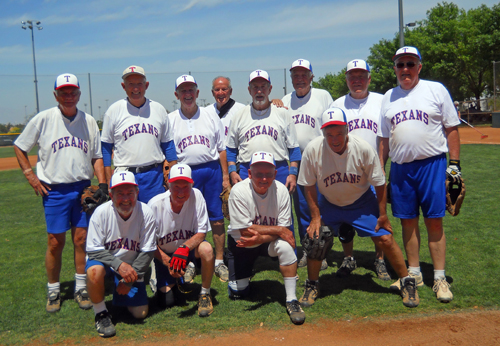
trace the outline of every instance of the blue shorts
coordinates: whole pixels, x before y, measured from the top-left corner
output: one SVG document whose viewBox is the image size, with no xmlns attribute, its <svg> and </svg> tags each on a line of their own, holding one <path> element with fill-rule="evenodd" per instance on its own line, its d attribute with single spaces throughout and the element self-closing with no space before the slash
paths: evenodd
<svg viewBox="0 0 500 346">
<path fill-rule="evenodd" d="M 147 295 L 146 288 L 144 281 L 136 281 L 133 285 L 131 290 L 137 289 L 137 292 L 130 298 L 131 293 L 128 295 L 121 295 L 116 292 L 116 288 L 122 278 L 119 274 L 115 272 L 108 266 L 96 260 L 87 260 L 85 271 L 86 273 L 90 267 L 97 265 L 104 267 L 106 271 L 106 278 L 113 278 L 114 282 L 113 299 L 112 303 L 116 306 L 141 306 L 148 305 L 148 299 Z"/>
<path fill-rule="evenodd" d="M 338 234 L 338 230 L 341 223 L 346 223 L 354 227 L 359 237 L 377 237 L 392 234 L 383 228 L 375 232 L 375 229 L 379 215 L 379 208 L 376 196 L 370 187 L 360 198 L 353 203 L 353 204 L 342 207 L 329 203 L 323 195 L 318 196 L 320 212 L 325 225 L 333 227 L 337 236 Z"/>
<path fill-rule="evenodd" d="M 191 166 L 192 172 L 192 177 L 194 182 L 193 186 L 201 191 L 206 202 L 208 215 L 210 221 L 217 221 L 223 219 L 222 206 L 222 202 L 220 198 L 220 195 L 222 191 L 222 170 L 219 161 L 215 160 L 207 163 Z"/>
<path fill-rule="evenodd" d="M 419 216 L 419 206 L 422 210 L 422 213 L 425 218 L 441 218 L 445 216 L 446 204 L 446 190 L 445 186 L 446 174 L 446 154 L 442 154 L 434 157 L 402 164 L 391 163 L 390 179 L 391 199 L 391 204 L 393 216 L 402 219 L 412 219 Z"/>
<path fill-rule="evenodd" d="M 142 202 L 148 204 L 149 200 L 157 195 L 165 192 L 165 189 L 163 185 L 164 181 L 163 170 L 163 164 L 160 165 L 148 171 L 134 174 L 139 187 L 139 193 L 138 200 Z"/>
<path fill-rule="evenodd" d="M 47 228 L 47 233 L 56 234 L 64 233 L 72 227 L 78 227 L 87 228 L 90 217 L 82 211 L 81 200 L 81 195 L 84 188 L 91 185 L 88 179 L 83 181 L 66 184 L 55 184 L 49 185 L 50 189 L 48 196 L 43 196 L 43 203 Z"/>
<path fill-rule="evenodd" d="M 227 236 L 227 245 L 228 251 L 227 255 L 229 274 L 229 280 L 232 281 L 249 278 L 253 275 L 253 268 L 258 256 L 269 257 L 269 243 L 265 243 L 253 248 L 249 248 L 237 247 L 235 241 L 232 236 Z"/>
<path fill-rule="evenodd" d="M 171 277 L 168 267 L 163 264 L 164 263 L 154 257 L 154 261 L 157 281 L 157 287 L 159 288 L 174 284 L 176 284 L 177 280 L 178 279 Z M 191 262 L 195 263 L 195 266 L 201 267 L 201 260 L 195 258 L 195 251 L 190 251 L 188 258 L 188 263 Z M 179 280 L 181 284 L 185 283 L 182 276 Z M 174 254 L 168 254 L 170 257 Z"/>
</svg>

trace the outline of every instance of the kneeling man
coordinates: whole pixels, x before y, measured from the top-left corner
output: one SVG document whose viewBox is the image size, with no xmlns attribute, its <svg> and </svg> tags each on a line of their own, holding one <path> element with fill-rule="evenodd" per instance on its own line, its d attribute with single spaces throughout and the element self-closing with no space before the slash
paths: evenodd
<svg viewBox="0 0 500 346">
<path fill-rule="evenodd" d="M 277 172 L 274 156 L 266 152 L 257 152 L 251 155 L 250 169 L 248 169 L 248 178 L 234 185 L 231 191 L 228 204 L 231 217 L 228 233 L 228 256 L 229 278 L 228 290 L 230 298 L 239 299 L 248 296 L 250 288 L 250 281 L 254 264 L 258 256 L 278 257 L 281 274 L 283 275 L 286 294 L 286 307 L 291 320 L 295 324 L 302 324 L 305 320 L 305 315 L 296 297 L 296 287 L 297 259 L 294 251 L 295 245 L 294 235 L 287 229 L 291 224 L 291 201 L 288 190 L 285 185 L 275 180 Z"/>
<path fill-rule="evenodd" d="M 105 293 L 105 279 L 107 275 L 114 278 L 115 288 L 113 295 L 113 305 L 126 306 L 133 316 L 138 319 L 144 319 L 148 313 L 148 300 L 144 280 L 144 276 L 153 258 L 156 247 L 156 222 L 152 211 L 147 205 L 137 200 L 139 190 L 134 174 L 128 171 L 122 171 L 114 174 L 111 179 L 110 196 L 112 200 L 97 208 L 90 219 L 86 248 L 88 256 L 86 267 L 88 292 L 96 315 L 95 324 L 98 334 L 102 337 L 110 337 L 116 334 L 115 328 L 111 320 L 111 316 L 107 311 L 104 299 Z"/>
<path fill-rule="evenodd" d="M 305 194 L 311 213 L 311 221 L 306 234 L 311 238 L 317 237 L 322 224 L 338 230 L 343 223 L 353 226 L 360 237 L 371 237 L 376 246 L 380 246 L 392 266 L 401 280 L 403 304 L 408 307 L 416 307 L 420 303 L 414 278 L 409 276 L 401 250 L 393 238 L 391 225 L 386 213 L 386 188 L 385 177 L 376 153 L 369 143 L 353 135 L 348 135 L 346 115 L 342 109 L 333 106 L 322 114 L 322 126 L 323 136 L 312 140 L 307 146 L 303 154 L 298 183 L 305 187 Z M 300 300 L 302 306 L 312 306 L 319 293 L 319 275 L 321 260 L 314 260 L 308 257 L 308 278 L 305 291 Z M 374 186 L 376 194 L 372 190 L 370 185 Z M 320 193 L 319 198 L 316 188 L 316 184 Z"/>
<path fill-rule="evenodd" d="M 205 239 L 207 232 L 211 230 L 208 216 L 206 203 L 200 190 L 193 188 L 192 170 L 187 164 L 176 164 L 170 168 L 169 179 L 169 190 L 151 199 L 148 204 L 152 209 L 158 224 L 158 244 L 154 260 L 157 280 L 158 294 L 160 305 L 164 307 L 172 307 L 175 303 L 173 288 L 185 273 L 187 261 L 201 260 L 202 284 L 198 304 L 198 316 L 207 317 L 214 311 L 210 293 L 211 281 L 214 271 L 214 258 L 212 246 Z"/>
</svg>

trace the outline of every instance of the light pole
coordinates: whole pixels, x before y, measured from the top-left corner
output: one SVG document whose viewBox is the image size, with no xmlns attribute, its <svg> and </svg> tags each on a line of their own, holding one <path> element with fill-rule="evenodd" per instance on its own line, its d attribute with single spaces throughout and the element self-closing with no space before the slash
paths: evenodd
<svg viewBox="0 0 500 346">
<path fill-rule="evenodd" d="M 106 109 L 108 109 L 108 103 L 109 99 L 104 100 L 106 101 Z"/>
<path fill-rule="evenodd" d="M 37 81 L 36 64 L 35 53 L 34 36 L 33 31 L 34 27 L 38 29 L 38 30 L 42 30 L 43 28 L 44 27 L 40 26 L 41 22 L 39 21 L 28 20 L 25 22 L 26 21 L 21 21 L 22 25 L 22 29 L 26 30 L 28 28 L 31 30 L 32 44 L 33 61 L 34 67 L 34 81 L 35 85 L 36 105 L 36 110 L 38 114 L 39 112 L 39 103 L 38 94 Z"/>
</svg>

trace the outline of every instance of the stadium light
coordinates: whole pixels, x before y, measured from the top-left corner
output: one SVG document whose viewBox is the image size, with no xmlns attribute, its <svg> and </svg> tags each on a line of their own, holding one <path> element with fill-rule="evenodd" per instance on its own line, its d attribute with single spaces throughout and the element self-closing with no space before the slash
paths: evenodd
<svg viewBox="0 0 500 346">
<path fill-rule="evenodd" d="M 36 62 L 35 53 L 34 36 L 33 29 L 36 28 L 41 31 L 44 27 L 40 26 L 41 22 L 39 21 L 28 20 L 26 21 L 21 21 L 22 27 L 23 30 L 29 29 L 31 30 L 32 46 L 33 61 L 34 67 L 34 80 L 35 86 L 36 108 L 36 112 L 39 113 L 39 105 L 38 90 L 37 83 Z"/>
</svg>

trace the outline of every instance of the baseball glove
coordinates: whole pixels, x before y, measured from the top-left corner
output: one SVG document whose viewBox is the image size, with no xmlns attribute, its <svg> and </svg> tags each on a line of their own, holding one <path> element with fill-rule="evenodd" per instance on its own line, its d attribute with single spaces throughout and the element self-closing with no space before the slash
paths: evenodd
<svg viewBox="0 0 500 346">
<path fill-rule="evenodd" d="M 229 198 L 231 189 L 231 186 L 225 188 L 220 195 L 220 197 L 222 201 L 222 210 L 224 217 L 228 220 L 230 220 L 229 210 L 228 203 Z"/>
<path fill-rule="evenodd" d="M 353 239 L 356 233 L 355 232 L 354 228 L 350 225 L 346 223 L 342 223 L 339 228 L 339 232 L 338 236 L 341 243 L 350 243 Z"/>
<path fill-rule="evenodd" d="M 446 179 L 446 207 L 449 213 L 453 216 L 458 216 L 459 212 L 464 199 L 466 190 L 464 180 L 459 176 L 457 183 L 449 179 Z"/>
<path fill-rule="evenodd" d="M 326 258 L 333 245 L 334 241 L 334 232 L 330 227 L 326 226 L 321 226 L 319 232 L 319 236 L 313 239 L 306 233 L 304 237 L 302 242 L 303 248 L 306 254 L 308 259 L 311 259 L 321 261 Z"/>
<path fill-rule="evenodd" d="M 85 188 L 82 193 L 81 199 L 81 203 L 83 211 L 90 215 L 91 215 L 96 208 L 100 205 L 108 201 L 109 199 L 108 192 L 107 190 L 109 185 L 105 184 L 99 184 L 99 186 L 92 185 Z"/>
</svg>

